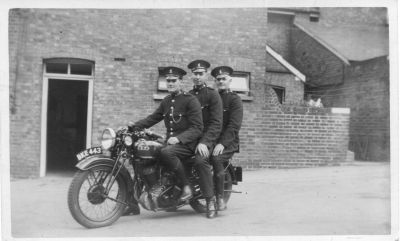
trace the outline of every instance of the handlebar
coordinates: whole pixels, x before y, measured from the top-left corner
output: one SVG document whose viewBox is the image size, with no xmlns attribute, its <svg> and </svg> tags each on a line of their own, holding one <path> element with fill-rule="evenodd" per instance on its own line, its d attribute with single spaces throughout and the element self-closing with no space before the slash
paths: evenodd
<svg viewBox="0 0 400 241">
<path fill-rule="evenodd" d="M 145 133 L 150 136 L 158 139 L 163 139 L 165 138 L 161 135 L 151 131 L 152 130 L 145 129 Z"/>
<path fill-rule="evenodd" d="M 139 127 L 132 125 L 128 125 L 128 129 L 127 130 L 131 132 L 139 132 L 143 133 L 152 138 L 159 139 L 164 139 L 164 136 L 163 136 L 152 131 L 148 129 L 139 128 Z"/>
</svg>

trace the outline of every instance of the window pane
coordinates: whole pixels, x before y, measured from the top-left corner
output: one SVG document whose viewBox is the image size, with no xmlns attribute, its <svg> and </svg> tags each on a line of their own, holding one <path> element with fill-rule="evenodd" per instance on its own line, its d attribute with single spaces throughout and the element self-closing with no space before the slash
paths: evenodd
<svg viewBox="0 0 400 241">
<path fill-rule="evenodd" d="M 166 81 L 164 76 L 159 76 L 158 81 L 158 90 L 167 90 L 167 86 Z"/>
<path fill-rule="evenodd" d="M 92 75 L 92 65 L 88 64 L 71 64 L 71 74 L 82 75 Z"/>
<path fill-rule="evenodd" d="M 46 66 L 46 72 L 49 73 L 54 73 L 67 74 L 68 68 L 68 64 L 66 63 L 47 63 Z"/>
<path fill-rule="evenodd" d="M 249 78 L 250 74 L 246 72 L 233 72 L 231 76 L 232 77 L 232 81 L 230 87 L 230 88 L 232 91 L 243 92 L 249 92 Z"/>
<path fill-rule="evenodd" d="M 157 87 L 159 91 L 166 91 L 167 89 L 167 83 L 165 77 L 166 76 L 161 75 L 161 73 L 164 69 L 166 67 L 159 67 L 158 70 L 159 74 L 157 84 L 158 86 Z"/>
<path fill-rule="evenodd" d="M 230 87 L 231 90 L 234 91 L 242 91 L 246 92 L 249 91 L 248 85 L 247 83 L 247 79 L 242 77 L 232 77 L 232 81 Z"/>
</svg>

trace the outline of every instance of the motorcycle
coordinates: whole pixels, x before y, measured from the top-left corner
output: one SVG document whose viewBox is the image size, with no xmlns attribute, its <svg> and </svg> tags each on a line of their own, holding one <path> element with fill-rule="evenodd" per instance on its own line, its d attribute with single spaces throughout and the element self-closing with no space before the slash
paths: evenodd
<svg viewBox="0 0 400 241">
<path fill-rule="evenodd" d="M 200 191 L 198 175 L 193 167 L 188 167 L 190 184 L 193 191 L 193 197 L 187 201 L 180 201 L 181 189 L 181 182 L 174 173 L 161 164 L 158 155 L 160 150 L 165 144 L 162 136 L 144 129 L 124 127 L 115 132 L 112 128 L 106 128 L 103 132 L 101 138 L 101 146 L 96 146 L 82 151 L 76 155 L 78 162 L 76 166 L 78 170 L 73 178 L 68 191 L 68 207 L 74 219 L 80 224 L 87 228 L 96 228 L 110 225 L 120 218 L 129 207 L 137 207 L 138 202 L 143 209 L 154 211 L 171 211 L 188 204 L 197 212 L 206 213 L 206 202 Z M 238 166 L 233 166 L 229 160 L 225 165 L 224 200 L 227 203 L 233 190 L 231 185 L 236 185 L 242 181 L 242 168 Z"/>
</svg>

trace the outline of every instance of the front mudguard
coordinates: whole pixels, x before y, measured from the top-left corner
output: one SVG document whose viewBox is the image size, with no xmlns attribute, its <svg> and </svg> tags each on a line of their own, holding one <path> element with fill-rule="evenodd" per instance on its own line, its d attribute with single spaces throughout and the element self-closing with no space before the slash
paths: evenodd
<svg viewBox="0 0 400 241">
<path fill-rule="evenodd" d="M 86 171 L 92 168 L 100 166 L 106 166 L 112 168 L 115 164 L 116 161 L 112 159 L 105 155 L 100 154 L 100 155 L 91 156 L 86 158 L 82 160 L 78 163 L 76 165 L 77 168 L 83 171 Z M 122 166 L 120 171 L 120 175 L 122 175 L 123 179 L 126 180 L 129 194 L 130 197 L 133 197 L 133 191 L 134 183 L 129 172 L 126 168 L 125 166 Z M 121 164 L 122 163 L 118 163 L 118 169 Z"/>
</svg>

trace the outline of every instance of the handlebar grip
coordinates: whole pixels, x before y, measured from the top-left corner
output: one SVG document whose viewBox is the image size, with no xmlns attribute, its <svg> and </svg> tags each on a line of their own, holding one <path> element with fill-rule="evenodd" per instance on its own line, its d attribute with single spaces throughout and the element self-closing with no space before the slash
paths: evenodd
<svg viewBox="0 0 400 241">
<path fill-rule="evenodd" d="M 148 131 L 147 134 L 153 137 L 158 139 L 159 138 L 163 139 L 164 137 L 163 136 L 158 134 L 151 131 Z"/>
</svg>

